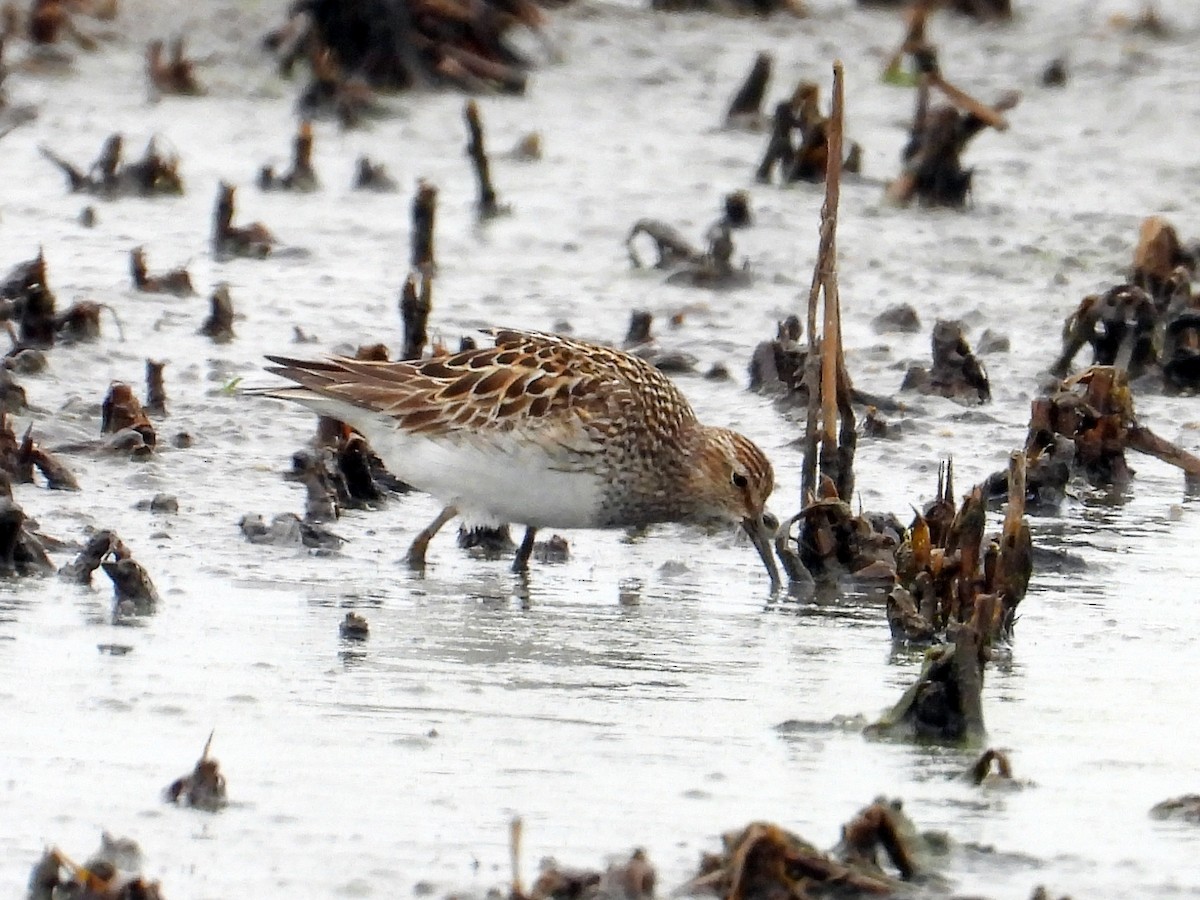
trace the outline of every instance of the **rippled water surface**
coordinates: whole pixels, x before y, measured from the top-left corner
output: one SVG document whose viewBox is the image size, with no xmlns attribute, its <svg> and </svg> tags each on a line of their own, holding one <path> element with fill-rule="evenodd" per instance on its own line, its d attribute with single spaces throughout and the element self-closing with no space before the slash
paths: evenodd
<svg viewBox="0 0 1200 900">
<path fill-rule="evenodd" d="M 1113 29 L 1108 16 L 1135 3 L 1019 3 L 1020 20 L 1001 29 L 938 18 L 931 27 L 949 77 L 986 99 L 1011 86 L 1025 91 L 1008 133 L 980 135 L 968 155 L 977 168 L 974 208 L 964 214 L 887 208 L 878 182 L 895 174 L 912 97 L 879 81 L 880 62 L 901 35 L 897 19 L 822 0 L 807 21 L 660 16 L 635 7 L 583 0 L 550 18 L 565 61 L 540 67 L 525 98 L 482 98 L 496 186 L 514 214 L 478 228 L 457 94 L 392 97 L 392 116 L 351 134 L 318 122 L 315 162 L 325 188 L 314 196 L 261 195 L 251 184 L 260 163 L 287 161 L 295 86 L 277 80 L 253 44 L 280 4 L 209 3 L 185 14 L 209 96 L 148 103 L 141 73 L 141 39 L 181 27 L 182 4 L 131 4 L 132 28 L 64 76 L 11 76 L 12 99 L 39 103 L 41 118 L 0 141 L 0 268 L 45 249 L 60 306 L 84 296 L 114 306 L 128 338 L 54 349 L 47 373 L 24 378 L 36 431 L 50 447 L 98 432 L 99 400 L 112 379 L 140 382 L 144 357 L 166 358 L 170 411 L 160 434 L 192 433 L 191 450 L 165 449 L 149 462 L 69 455 L 84 490 L 71 496 L 21 484 L 15 497 L 45 533 L 78 540 L 89 526 L 114 528 L 151 572 L 163 596 L 159 612 L 130 628 L 111 625 L 108 587 L 81 589 L 53 579 L 0 583 L 0 887 L 16 896 L 46 843 L 85 857 L 103 828 L 137 838 L 169 897 L 407 895 L 422 878 L 446 889 L 482 889 L 507 878 L 507 819 L 527 821 L 527 870 L 545 852 L 579 865 L 643 844 L 669 887 L 682 882 L 722 831 L 765 817 L 831 846 L 843 821 L 881 792 L 901 798 L 918 827 L 945 830 L 960 844 L 945 870 L 955 890 L 1023 899 L 1038 882 L 1079 897 L 1200 896 L 1199 832 L 1148 819 L 1151 804 L 1196 788 L 1195 571 L 1200 512 L 1175 469 L 1139 458 L 1134 486 L 1116 499 L 1081 495 L 1034 525 L 1034 542 L 1082 557 L 1083 571 L 1034 574 L 1010 659 L 989 667 L 984 702 L 991 743 L 1010 749 L 1023 791 L 983 792 L 953 778 L 970 759 L 961 752 L 866 741 L 838 717 L 877 716 L 916 676 L 920 655 L 893 652 L 879 605 L 771 603 L 753 548 L 735 536 L 663 527 L 645 536 L 572 532 L 569 564 L 535 567 L 524 590 L 501 563 L 466 559 L 447 532 L 434 543 L 427 575 L 416 578 L 398 562 L 412 534 L 437 512 L 433 500 L 413 495 L 337 522 L 346 547 L 332 557 L 244 543 L 236 524 L 243 514 L 303 510 L 302 490 L 280 475 L 313 430 L 308 412 L 221 391 L 234 377 L 261 384 L 264 352 L 322 352 L 400 337 L 395 298 L 407 268 L 409 203 L 418 176 L 440 186 L 434 332 L 450 344 L 479 325 L 572 326 L 577 335 L 619 341 L 632 307 L 653 311 L 662 343 L 729 366 L 734 382 L 679 381 L 704 419 L 740 427 L 769 451 L 780 478 L 773 508 L 790 515 L 798 501 L 797 425 L 744 387 L 744 363 L 807 290 L 821 191 L 751 183 L 765 137 L 714 129 L 756 50 L 775 53 L 774 98 L 803 76 L 826 83 L 832 58 L 846 60 L 849 136 L 864 146 L 865 178 L 844 184 L 839 238 L 849 366 L 862 388 L 893 393 L 908 361 L 927 358 L 928 335 L 877 337 L 869 319 L 897 301 L 915 304 L 926 326 L 948 315 L 1010 335 L 1014 350 L 986 358 L 997 400 L 981 410 L 922 400 L 899 441 L 862 442 L 857 475 L 863 505 L 901 514 L 932 496 L 939 460 L 954 455 L 960 491 L 998 467 L 1021 441 L 1038 374 L 1053 359 L 1060 321 L 1085 293 L 1118 280 L 1144 214 L 1165 213 L 1186 237 L 1200 233 L 1195 133 L 1200 116 L 1200 18 L 1188 2 L 1158 4 L 1179 30 L 1165 42 Z M 659 273 L 630 271 L 621 242 L 634 219 L 661 216 L 698 240 L 726 190 L 748 188 L 758 225 L 735 237 L 756 278 L 752 289 L 720 295 L 665 286 Z M 109 130 L 122 130 L 133 153 L 153 134 L 180 152 L 189 193 L 179 200 L 99 203 L 95 230 L 75 223 L 81 207 L 36 147 L 88 162 Z M 216 348 L 195 334 L 208 301 L 132 294 L 125 253 L 143 242 L 154 270 L 187 261 L 202 291 L 227 280 L 240 316 L 235 343 Z M 211 205 L 219 178 L 239 183 L 239 220 L 260 219 L 307 257 L 217 263 L 206 252 Z M 216 816 L 164 807 L 160 790 L 190 767 L 212 727 L 233 805 Z M 1167 438 L 1198 449 L 1196 400 L 1138 397 L 1142 418 Z M 352 163 L 362 151 L 387 164 L 405 187 L 397 196 L 351 194 Z M 530 165 L 500 157 L 528 130 L 542 132 L 547 157 Z M 1072 82 L 1056 93 L 1036 86 L 1043 64 L 1067 53 Z M 350 608 L 371 621 L 366 644 L 341 643 L 336 625 Z M 160 490 L 178 496 L 179 513 L 157 516 L 134 506 Z M 294 324 L 319 340 L 293 347 Z M 121 657 L 96 651 L 113 642 L 133 648 Z"/>
</svg>

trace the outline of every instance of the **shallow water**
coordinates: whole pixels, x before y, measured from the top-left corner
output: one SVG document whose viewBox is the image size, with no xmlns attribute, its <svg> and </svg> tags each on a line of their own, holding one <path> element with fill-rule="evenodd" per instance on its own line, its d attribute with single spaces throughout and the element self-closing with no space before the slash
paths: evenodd
<svg viewBox="0 0 1200 900">
<path fill-rule="evenodd" d="M 449 343 L 479 325 L 549 328 L 567 319 L 577 335 L 619 341 L 632 307 L 652 310 L 662 343 L 729 366 L 736 381 L 680 380 L 703 419 L 742 428 L 769 451 L 780 478 L 774 509 L 794 511 L 798 480 L 795 423 L 742 388 L 749 353 L 807 293 L 821 191 L 751 183 L 765 137 L 714 130 L 755 50 L 775 53 L 774 98 L 804 75 L 827 85 L 830 59 L 846 60 L 849 137 L 862 143 L 868 179 L 894 175 L 912 98 L 876 77 L 901 28 L 894 18 L 819 0 L 809 21 L 657 16 L 633 6 L 581 1 L 551 18 L 566 62 L 539 69 L 527 97 L 482 100 L 497 189 L 515 213 L 477 228 L 458 95 L 395 97 L 395 116 L 348 135 L 318 122 L 315 162 L 325 190 L 311 197 L 260 194 L 250 183 L 261 162 L 287 162 L 294 86 L 278 81 L 250 47 L 273 8 L 213 3 L 191 21 L 209 97 L 146 102 L 139 40 L 179 26 L 168 8 L 142 9 L 133 31 L 61 78 L 12 76 L 10 94 L 42 105 L 38 121 L 2 139 L 1 267 L 45 249 L 61 306 L 84 296 L 116 307 L 129 338 L 54 349 L 46 374 L 22 378 L 47 445 L 98 432 L 98 402 L 113 378 L 140 383 L 145 356 L 166 359 L 171 411 L 159 434 L 192 433 L 192 450 L 165 450 L 148 463 L 69 456 L 84 491 L 70 496 L 18 485 L 16 498 L 46 533 L 77 540 L 88 526 L 115 528 L 164 594 L 159 613 L 128 628 L 109 625 L 111 593 L 47 580 L 0 583 L 0 886 L 17 895 L 44 844 L 84 857 L 103 828 L 137 838 L 169 897 L 391 895 L 427 878 L 443 888 L 484 888 L 507 878 L 507 819 L 526 818 L 526 873 L 544 852 L 579 865 L 643 844 L 669 887 L 683 881 L 720 832 L 765 817 L 831 846 L 840 824 L 879 793 L 900 797 L 918 827 L 945 830 L 962 844 L 945 869 L 956 890 L 1023 899 L 1038 882 L 1079 897 L 1200 896 L 1196 828 L 1150 821 L 1150 805 L 1196 787 L 1197 706 L 1188 666 L 1200 617 L 1189 587 L 1200 509 L 1168 466 L 1136 458 L 1137 481 L 1119 502 L 1083 495 L 1033 524 L 1035 542 L 1082 556 L 1086 572 L 1035 573 L 1010 660 L 989 668 L 984 703 L 992 745 L 1010 748 L 1023 791 L 983 792 L 956 780 L 967 754 L 865 740 L 835 718 L 880 713 L 916 675 L 919 655 L 893 652 L 878 605 L 770 603 L 757 556 L 745 540 L 666 527 L 633 541 L 620 534 L 572 533 L 569 564 L 535 567 L 524 594 L 503 564 L 467 560 L 444 534 L 422 579 L 398 564 L 411 534 L 437 512 L 431 499 L 406 496 L 379 512 L 350 512 L 334 527 L 349 543 L 333 557 L 245 544 L 236 525 L 242 514 L 303 510 L 302 490 L 279 476 L 313 428 L 307 412 L 220 391 L 233 377 L 257 384 L 264 352 L 322 352 L 400 336 L 395 300 L 407 266 L 409 201 L 418 176 L 440 186 L 434 332 Z M 939 18 L 931 27 L 949 77 L 985 99 L 1010 86 L 1026 91 L 1009 133 L 981 135 L 968 153 L 979 173 L 969 214 L 888 209 L 870 180 L 844 184 L 839 239 L 849 365 L 862 388 L 893 393 L 908 361 L 928 358 L 928 326 L 941 315 L 1008 333 L 1016 351 L 987 357 L 996 402 L 978 411 L 924 399 L 900 441 L 861 443 L 857 479 L 864 505 L 900 513 L 932 496 L 939 461 L 953 454 L 960 491 L 997 468 L 1021 441 L 1038 374 L 1053 358 L 1060 321 L 1085 293 L 1119 279 L 1144 214 L 1165 212 L 1186 237 L 1200 232 L 1193 124 L 1200 115 L 1199 16 L 1184 2 L 1158 4 L 1181 31 L 1165 43 L 1112 30 L 1107 17 L 1133 3 L 1022 4 L 1020 22 L 992 29 Z M 664 217 L 698 241 L 725 191 L 748 188 L 758 225 L 734 238 L 757 277 L 753 289 L 720 295 L 665 286 L 659 273 L 629 270 L 621 240 L 637 217 Z M 180 200 L 100 202 L 94 231 L 75 224 L 84 199 L 68 195 L 37 144 L 86 163 L 112 129 L 124 130 L 131 153 L 153 133 L 180 150 L 189 193 Z M 200 291 L 227 280 L 240 315 L 235 343 L 216 348 L 195 334 L 208 302 L 132 294 L 125 253 L 145 242 L 152 271 L 188 261 Z M 206 249 L 217 179 L 239 183 L 239 221 L 261 220 L 310 257 L 216 263 Z M 212 727 L 234 805 L 215 816 L 164 807 L 159 791 L 191 765 Z M 1195 400 L 1138 397 L 1142 418 L 1167 438 L 1198 448 Z M 386 164 L 406 187 L 398 196 L 351 194 L 352 162 L 361 151 Z M 900 300 L 917 305 L 926 327 L 919 336 L 875 336 L 869 319 Z M 534 165 L 499 158 L 525 131 L 541 130 L 548 156 Z M 1064 51 L 1072 82 L 1057 93 L 1035 86 L 1043 64 Z M 336 634 L 347 608 L 370 619 L 370 641 L 348 646 Z M 133 507 L 159 490 L 177 495 L 181 512 L 161 517 Z M 320 338 L 312 348 L 290 344 L 295 324 Z M 124 657 L 96 652 L 106 642 L 132 646 Z"/>
</svg>

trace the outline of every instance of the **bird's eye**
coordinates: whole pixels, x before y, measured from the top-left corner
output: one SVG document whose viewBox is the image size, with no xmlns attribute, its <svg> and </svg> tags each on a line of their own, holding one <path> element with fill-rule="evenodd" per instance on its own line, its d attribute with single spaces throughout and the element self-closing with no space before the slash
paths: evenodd
<svg viewBox="0 0 1200 900">
<path fill-rule="evenodd" d="M 734 472 L 731 479 L 734 486 L 740 489 L 744 489 L 748 487 L 749 483 L 748 478 L 743 474 L 739 472 Z"/>
</svg>

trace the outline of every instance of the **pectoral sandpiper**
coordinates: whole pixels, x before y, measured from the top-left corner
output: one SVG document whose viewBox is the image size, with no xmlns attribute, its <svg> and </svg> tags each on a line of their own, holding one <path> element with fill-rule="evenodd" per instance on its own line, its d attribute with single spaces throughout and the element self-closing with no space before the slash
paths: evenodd
<svg viewBox="0 0 1200 900">
<path fill-rule="evenodd" d="M 416 537 L 408 554 L 410 565 L 422 566 L 429 541 L 456 514 L 478 523 L 520 523 L 527 528 L 514 563 L 514 571 L 526 570 L 537 528 L 619 528 L 671 522 L 710 525 L 729 522 L 742 524 L 760 554 L 775 587 L 780 583 L 771 544 L 776 521 L 764 507 L 774 485 L 771 463 L 756 445 L 736 431 L 701 424 L 683 394 L 658 370 L 634 356 L 609 347 L 550 334 L 495 329 L 495 346 L 417 361 L 383 362 L 337 358 L 302 360 L 272 356 L 269 370 L 296 384 L 267 391 L 270 396 L 296 401 L 321 414 L 343 421 L 364 436 L 395 475 L 446 504 L 440 516 Z"/>
</svg>

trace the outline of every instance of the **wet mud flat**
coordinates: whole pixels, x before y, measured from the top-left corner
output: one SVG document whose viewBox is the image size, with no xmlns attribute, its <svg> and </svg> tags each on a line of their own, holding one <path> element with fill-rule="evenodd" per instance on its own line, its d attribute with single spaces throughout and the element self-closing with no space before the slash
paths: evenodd
<svg viewBox="0 0 1200 900">
<path fill-rule="evenodd" d="M 97 440 L 111 381 L 142 387 L 147 357 L 166 362 L 167 416 L 151 415 L 159 439 L 151 455 L 64 452 L 80 491 L 17 483 L 13 496 L 41 532 L 83 545 L 91 529 L 112 529 L 155 581 L 154 613 L 113 621 L 113 586 L 101 572 L 86 587 L 53 578 L 0 581 L 0 885 L 19 896 L 47 845 L 84 858 L 103 830 L 136 838 L 165 896 L 382 895 L 428 883 L 439 894 L 508 884 L 509 819 L 523 817 L 526 877 L 542 854 L 587 867 L 645 846 L 664 892 L 689 880 L 723 832 L 765 819 L 832 848 L 839 828 L 879 795 L 902 798 L 908 817 L 956 842 L 941 871 L 955 893 L 1026 898 L 1037 883 L 1076 897 L 1198 894 L 1194 827 L 1147 814 L 1161 800 L 1194 790 L 1195 697 L 1180 671 L 1200 622 L 1191 594 L 1197 506 L 1176 469 L 1138 457 L 1133 483 L 1118 492 L 1075 488 L 1056 514 L 1030 518 L 1034 543 L 1058 560 L 1034 570 L 1011 651 L 989 664 L 983 693 L 990 744 L 1007 748 L 1022 789 L 978 787 L 960 778 L 976 752 L 862 738 L 861 727 L 894 703 L 922 669 L 922 651 L 893 649 L 880 598 L 773 602 L 752 548 L 736 536 L 665 527 L 644 535 L 572 532 L 567 562 L 535 567 L 523 587 L 502 561 L 477 561 L 456 548 L 451 528 L 432 544 L 423 577 L 401 565 L 405 547 L 438 508 L 427 496 L 405 494 L 327 525 L 343 541 L 335 552 L 249 543 L 237 525 L 243 516 L 304 511 L 304 487 L 282 477 L 315 428 L 312 416 L 275 402 L 238 396 L 239 385 L 261 383 L 264 353 L 307 355 L 401 341 L 398 299 L 410 266 L 411 205 L 420 178 L 438 187 L 437 276 L 429 337 L 453 347 L 481 326 L 572 327 L 576 336 L 619 343 L 634 307 L 652 312 L 659 344 L 731 371 L 731 381 L 677 376 L 702 419 L 738 427 L 767 450 L 778 471 L 777 512 L 798 505 L 800 420 L 744 388 L 752 350 L 803 304 L 815 252 L 821 187 L 754 181 L 768 133 L 721 129 L 726 106 L 758 51 L 775 57 L 773 99 L 802 77 L 825 85 L 834 55 L 847 65 L 847 137 L 862 145 L 862 177 L 844 180 L 838 237 L 846 359 L 859 389 L 894 396 L 910 365 L 929 361 L 932 324 L 957 318 L 975 347 L 985 327 L 1006 334 L 1011 350 L 980 354 L 992 386 L 986 407 L 922 397 L 893 440 L 859 440 L 855 488 L 865 506 L 901 516 L 933 497 L 939 463 L 952 456 L 961 488 L 981 482 L 1023 444 L 1040 376 L 1059 355 L 1062 323 L 1083 298 L 1121 280 L 1146 215 L 1164 214 L 1187 236 L 1198 235 L 1196 172 L 1187 155 L 1200 102 L 1196 12 L 1183 3 L 1158 5 L 1175 32 L 1162 39 L 1112 25 L 1133 3 L 1020 6 L 1014 23 L 991 27 L 940 14 L 930 25 L 946 76 L 982 98 L 1022 90 L 1007 131 L 977 135 L 964 158 L 976 171 L 968 210 L 895 209 L 881 187 L 899 172 L 912 95 L 878 76 L 904 31 L 899 15 L 813 1 L 809 19 L 661 15 L 631 4 L 577 4 L 552 13 L 547 27 L 562 60 L 539 59 L 524 96 L 479 95 L 501 215 L 480 223 L 460 92 L 384 95 L 385 114 L 352 131 L 320 118 L 312 124 L 316 192 L 259 191 L 260 170 L 290 171 L 298 82 L 282 80 L 256 42 L 283 14 L 271 4 L 223 4 L 199 13 L 130 4 L 95 53 L 75 52 L 71 71 L 8 74 L 9 102 L 36 104 L 38 117 L 1 138 L 0 270 L 43 251 L 60 310 L 79 300 L 105 305 L 98 340 L 54 347 L 43 372 L 18 376 L 30 404 L 13 422 L 51 450 Z M 734 233 L 734 266 L 748 259 L 752 286 L 723 292 L 671 284 L 654 268 L 631 268 L 624 240 L 638 219 L 664 219 L 699 245 L 727 193 L 747 190 L 755 226 Z M 114 131 L 134 162 L 149 142 L 179 159 L 182 196 L 111 199 L 69 189 L 40 147 L 85 168 Z M 165 805 L 162 791 L 191 766 L 212 728 L 230 802 L 217 814 Z M 185 31 L 203 96 L 152 96 L 146 84 L 145 42 Z M 224 259 L 210 241 L 220 182 L 236 187 L 237 226 L 261 221 L 287 252 Z M 1195 398 L 1137 393 L 1138 416 L 1185 449 L 1197 449 Z M 185 265 L 196 295 L 136 291 L 129 254 L 140 246 L 151 277 Z M 200 332 L 222 283 L 234 306 L 233 339 L 219 344 Z M 386 165 L 398 191 L 360 194 L 350 187 L 361 155 Z M 914 334 L 876 333 L 871 321 L 898 302 L 913 305 L 923 326 Z M 1070 78 L 1062 91 L 1039 86 L 1044 65 L 1065 53 Z M 365 642 L 338 631 L 351 611 L 370 621 Z M 540 161 L 511 153 L 534 130 L 542 136 Z"/>
</svg>

